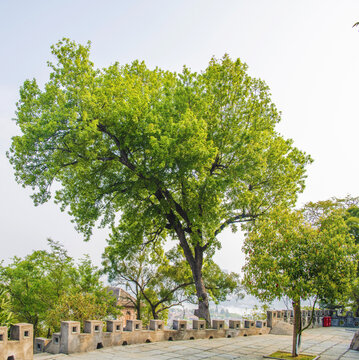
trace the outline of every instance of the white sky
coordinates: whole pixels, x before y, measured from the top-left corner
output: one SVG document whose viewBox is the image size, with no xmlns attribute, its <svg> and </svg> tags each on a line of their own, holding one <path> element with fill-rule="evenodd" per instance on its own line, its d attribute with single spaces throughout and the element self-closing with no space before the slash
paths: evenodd
<svg viewBox="0 0 359 360">
<path fill-rule="evenodd" d="M 322 200 L 333 196 L 358 195 L 359 164 L 357 159 L 359 102 L 359 31 L 351 26 L 359 20 L 359 0 L 236 0 L 131 0 L 104 0 L 100 1 L 82 0 L 35 0 L 31 1 L 1 0 L 0 5 L 0 200 L 0 259 L 7 261 L 14 255 L 23 256 L 35 249 L 45 248 L 48 237 L 62 242 L 74 258 L 88 252 L 96 264 L 100 264 L 101 254 L 106 243 L 106 231 L 96 231 L 90 243 L 84 243 L 72 224 L 68 215 L 60 212 L 59 208 L 51 203 L 37 207 L 33 206 L 28 189 L 24 189 L 15 182 L 12 170 L 5 155 L 10 145 L 10 138 L 17 133 L 13 118 L 20 85 L 25 79 L 35 77 L 43 84 L 48 78 L 47 60 L 51 60 L 49 47 L 64 36 L 80 42 L 92 41 L 92 59 L 97 67 L 105 67 L 116 61 L 126 63 L 136 59 L 145 60 L 148 66 L 180 71 L 184 63 L 197 72 L 205 68 L 211 56 L 221 57 L 226 52 L 233 58 L 239 57 L 248 64 L 250 75 L 264 79 L 271 89 L 273 101 L 282 112 L 282 121 L 278 129 L 284 136 L 293 138 L 296 146 L 312 155 L 315 161 L 309 168 L 306 190 L 299 198 L 298 207 L 308 201 Z M 239 272 L 243 263 L 240 235 L 228 232 L 222 235 L 223 247 L 216 257 L 219 264 L 229 270 Z"/>
</svg>

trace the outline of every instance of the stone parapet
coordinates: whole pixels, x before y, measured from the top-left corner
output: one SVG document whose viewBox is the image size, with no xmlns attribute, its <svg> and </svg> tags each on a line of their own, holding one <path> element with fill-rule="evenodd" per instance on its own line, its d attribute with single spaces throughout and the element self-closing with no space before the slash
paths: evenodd
<svg viewBox="0 0 359 360">
<path fill-rule="evenodd" d="M 143 330 L 141 321 L 127 320 L 125 331 L 122 331 L 122 322 L 116 320 L 107 322 L 107 331 L 104 331 L 103 321 L 92 320 L 86 322 L 84 327 L 86 332 L 80 333 L 80 323 L 68 321 L 61 323 L 61 332 L 53 335 L 52 339 L 37 338 L 34 344 L 40 344 L 39 351 L 70 354 L 90 351 L 105 347 L 165 341 L 208 339 L 254 335 L 268 334 L 270 329 L 266 325 L 266 321 L 261 321 L 259 326 L 254 325 L 248 328 L 240 328 L 240 320 L 230 320 L 230 328 L 225 328 L 225 324 L 224 320 L 214 320 L 213 329 L 206 329 L 204 320 L 193 320 L 193 329 L 187 329 L 187 320 L 173 320 L 173 329 L 165 329 L 162 320 L 150 320 L 150 330 Z M 140 325 L 138 330 L 136 324 Z M 251 321 L 255 325 L 255 321 Z"/>
<path fill-rule="evenodd" d="M 0 327 L 0 360 L 19 359 L 33 360 L 33 325 L 25 323 L 19 323 L 11 326 L 10 331 L 10 339 L 8 339 L 8 327 Z"/>
</svg>

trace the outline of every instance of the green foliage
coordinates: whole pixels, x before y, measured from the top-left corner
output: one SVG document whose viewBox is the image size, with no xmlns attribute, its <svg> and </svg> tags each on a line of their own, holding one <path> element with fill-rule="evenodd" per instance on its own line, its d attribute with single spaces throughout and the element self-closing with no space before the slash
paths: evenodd
<svg viewBox="0 0 359 360">
<path fill-rule="evenodd" d="M 102 320 L 115 318 L 120 313 L 119 309 L 116 305 L 116 300 L 106 289 L 102 289 L 102 291 L 97 291 L 94 293 L 75 291 L 68 292 L 61 296 L 52 309 L 49 309 L 46 319 L 46 325 L 51 328 L 52 332 L 58 332 L 60 329 L 60 325 L 61 321 L 66 320 L 79 321 L 83 330 L 85 320 L 99 319 Z"/>
<path fill-rule="evenodd" d="M 71 282 L 69 274 L 72 266 L 72 260 L 58 243 L 49 240 L 51 252 L 43 250 L 36 251 L 22 259 L 14 256 L 12 263 L 7 266 L 0 267 L 1 283 L 10 296 L 11 302 L 11 309 L 18 320 L 34 324 L 34 334 L 38 335 L 47 312 L 56 302 L 58 298 L 62 295 Z"/>
<path fill-rule="evenodd" d="M 67 301 L 63 299 L 82 297 L 86 299 L 95 298 L 98 308 L 102 306 L 105 313 L 117 313 L 112 306 L 114 298 L 109 295 L 100 280 L 100 271 L 92 265 L 88 257 L 80 261 L 79 265 L 75 265 L 72 258 L 68 256 L 67 252 L 59 243 L 49 240 L 50 251 L 42 250 L 35 251 L 23 259 L 15 257 L 9 265 L 0 267 L 1 288 L 5 290 L 9 297 L 10 302 L 9 307 L 18 321 L 23 322 L 28 322 L 34 325 L 34 336 L 47 335 L 59 328 L 59 321 L 72 319 L 77 321 L 71 311 L 70 305 L 67 306 L 69 312 L 67 318 L 60 317 L 65 313 L 58 307 Z M 60 310 L 57 314 L 55 309 Z"/>
<path fill-rule="evenodd" d="M 317 220 L 315 226 L 304 220 L 302 212 L 278 208 L 267 217 L 259 220 L 249 233 L 245 241 L 243 249 L 246 255 L 246 263 L 244 267 L 244 283 L 249 293 L 254 295 L 264 301 L 269 301 L 286 296 L 292 300 L 294 312 L 294 324 L 295 330 L 293 334 L 292 355 L 297 355 L 302 330 L 301 325 L 300 305 L 301 301 L 313 297 L 320 299 L 326 299 L 342 301 L 349 296 L 356 272 L 359 248 L 355 243 L 343 218 L 342 212 L 332 211 Z"/>
<path fill-rule="evenodd" d="M 11 306 L 10 297 L 9 295 L 3 287 L 0 287 L 0 326 L 5 326 L 9 327 L 16 322 L 16 320 L 12 311 L 11 310 Z"/>
<path fill-rule="evenodd" d="M 310 202 L 305 205 L 303 211 L 304 217 L 314 225 L 312 226 L 318 226 L 320 223 L 320 219 L 330 212 L 335 211 L 341 214 L 348 228 L 349 233 L 354 237 L 356 244 L 359 244 L 359 197 L 354 197 L 348 196 L 345 198 L 336 198 L 334 197 L 328 200 L 315 202 L 317 203 Z M 351 295 L 349 301 L 354 312 L 359 316 L 359 278 L 358 274 L 354 277 L 351 289 Z M 347 303 L 334 301 L 327 298 L 321 298 L 321 303 L 329 308 L 341 308 L 347 305 Z"/>
<path fill-rule="evenodd" d="M 283 139 L 275 130 L 275 126 L 280 120 L 280 115 L 270 98 L 269 89 L 263 81 L 252 78 L 246 73 L 248 67 L 238 59 L 233 62 L 227 54 L 220 60 L 213 58 L 204 72 L 196 73 L 185 67 L 180 74 L 156 68 L 150 71 L 143 62 L 138 61 L 122 66 L 117 63 L 101 70 L 95 69 L 89 58 L 89 46 L 78 45 L 66 38 L 51 48 L 57 62 L 49 64 L 51 71 L 49 80 L 42 91 L 35 80 L 26 80 L 20 90 L 20 99 L 17 105 L 16 122 L 23 134 L 14 137 L 8 155 L 18 182 L 34 190 L 33 198 L 36 205 L 48 201 L 51 196 L 51 184 L 56 181 L 55 201 L 60 204 L 62 210 L 68 209 L 79 229 L 88 240 L 95 225 L 110 226 L 112 230 L 111 240 L 118 243 L 118 249 L 124 257 L 129 252 L 135 252 L 148 242 L 170 239 L 178 241 L 190 266 L 195 282 L 197 294 L 206 309 L 205 318 L 209 320 L 207 294 L 203 284 L 201 270 L 205 256 L 209 259 L 220 245 L 217 235 L 228 226 L 235 231 L 237 223 L 253 220 L 275 205 L 294 205 L 298 192 L 304 189 L 305 166 L 312 160 L 292 145 L 292 141 Z"/>
<path fill-rule="evenodd" d="M 246 264 L 243 269 L 245 273 L 244 282 L 249 292 L 263 300 L 271 301 L 285 295 L 294 301 L 307 299 L 313 296 L 321 298 L 342 299 L 348 296 L 357 267 L 358 248 L 348 230 L 342 216 L 335 212 L 329 213 L 326 217 L 321 218 L 317 228 L 305 222 L 300 212 L 293 212 L 286 210 L 277 210 L 266 218 L 259 221 L 247 237 L 243 248 L 246 255 Z"/>
<path fill-rule="evenodd" d="M 220 267 L 212 260 L 208 260 L 204 262 L 203 269 L 203 277 L 204 283 L 209 295 L 211 300 L 216 304 L 227 300 L 227 297 L 232 294 L 237 296 L 239 298 L 243 298 L 244 295 L 240 283 L 240 279 L 238 274 L 233 272 L 228 273 L 220 269 Z"/>
</svg>

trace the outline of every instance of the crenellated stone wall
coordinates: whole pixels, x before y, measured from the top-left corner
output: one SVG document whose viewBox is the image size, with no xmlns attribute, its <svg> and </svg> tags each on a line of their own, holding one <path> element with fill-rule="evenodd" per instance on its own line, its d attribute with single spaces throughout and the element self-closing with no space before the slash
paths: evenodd
<svg viewBox="0 0 359 360">
<path fill-rule="evenodd" d="M 0 327 L 0 360 L 33 360 L 33 325 L 25 323 L 19 323 L 11 326 L 10 331 L 10 338 L 8 338 L 8 327 Z"/>
<path fill-rule="evenodd" d="M 352 312 L 346 312 L 345 316 L 338 315 L 338 312 L 335 310 L 314 310 L 313 321 L 310 327 L 319 327 L 323 326 L 323 317 L 331 317 L 331 326 L 336 327 L 346 327 L 359 328 L 359 317 L 354 317 Z M 283 321 L 290 324 L 293 324 L 293 310 L 271 310 L 267 312 L 267 317 L 268 327 L 273 328 L 274 325 L 280 321 Z M 308 325 L 312 315 L 312 311 L 308 310 L 301 310 L 302 324 L 303 328 Z"/>
<path fill-rule="evenodd" d="M 192 329 L 188 329 L 188 322 L 185 320 L 174 320 L 173 325 L 173 329 L 165 329 L 164 324 L 162 320 L 150 320 L 149 330 L 142 330 L 142 321 L 136 320 L 127 320 L 126 324 L 124 327 L 121 320 L 111 320 L 106 322 L 106 331 L 104 331 L 103 322 L 96 320 L 86 321 L 84 327 L 84 333 L 80 333 L 80 323 L 73 321 L 65 321 L 61 322 L 61 329 L 60 333 L 53 334 L 52 339 L 35 338 L 35 352 L 63 353 L 68 354 L 90 351 L 105 347 L 163 341 L 206 339 L 254 335 L 268 334 L 270 329 L 267 326 L 267 321 L 261 321 L 245 320 L 243 323 L 238 320 L 230 320 L 228 328 L 223 320 L 213 320 L 211 329 L 206 328 L 204 320 L 193 320 Z"/>
<path fill-rule="evenodd" d="M 267 313 L 267 321 L 268 327 L 273 328 L 278 322 L 282 321 L 286 323 L 293 324 L 294 310 L 268 310 Z M 319 327 L 323 326 L 323 316 L 330 316 L 329 310 L 314 310 L 313 318 L 312 322 L 311 327 Z M 309 323 L 312 316 L 312 311 L 308 310 L 301 310 L 302 326 L 306 327 Z"/>
</svg>

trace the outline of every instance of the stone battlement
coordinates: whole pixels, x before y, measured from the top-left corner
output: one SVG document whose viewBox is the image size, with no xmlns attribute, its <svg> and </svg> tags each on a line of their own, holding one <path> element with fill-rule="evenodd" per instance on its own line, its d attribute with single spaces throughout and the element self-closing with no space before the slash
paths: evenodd
<svg viewBox="0 0 359 360">
<path fill-rule="evenodd" d="M 25 323 L 20 323 L 15 325 L 11 326 L 10 331 L 10 338 L 8 338 L 8 327 L 0 327 L 0 360 L 29 360 L 33 359 L 33 325 Z"/>
<path fill-rule="evenodd" d="M 323 317 L 331 317 L 331 326 L 336 327 L 346 327 L 359 328 L 359 317 L 354 317 L 352 312 L 347 312 L 345 316 L 338 315 L 338 312 L 335 310 L 314 310 L 312 327 L 319 327 L 323 326 Z M 278 321 L 283 321 L 293 325 L 293 310 L 271 310 L 267 312 L 267 317 L 268 327 L 272 328 Z M 312 316 L 312 311 L 308 310 L 301 310 L 302 326 L 307 326 Z"/>
<path fill-rule="evenodd" d="M 188 329 L 188 322 L 185 320 L 174 320 L 173 325 L 173 329 L 165 329 L 164 324 L 162 320 L 150 320 L 149 330 L 142 329 L 142 322 L 139 320 L 127 320 L 125 327 L 121 320 L 112 320 L 106 321 L 106 331 L 104 331 L 103 322 L 97 320 L 85 321 L 83 334 L 80 331 L 80 323 L 75 321 L 62 321 L 60 333 L 53 334 L 52 339 L 35 338 L 35 352 L 48 352 L 53 354 L 62 353 L 69 354 L 90 351 L 105 347 L 165 341 L 208 339 L 218 338 L 268 334 L 270 329 L 267 326 L 267 321 L 260 321 L 246 320 L 242 322 L 238 320 L 230 320 L 228 328 L 223 320 L 212 320 L 212 328 L 209 329 L 205 327 L 205 322 L 201 320 L 193 320 L 192 325 L 192 329 Z"/>
</svg>

